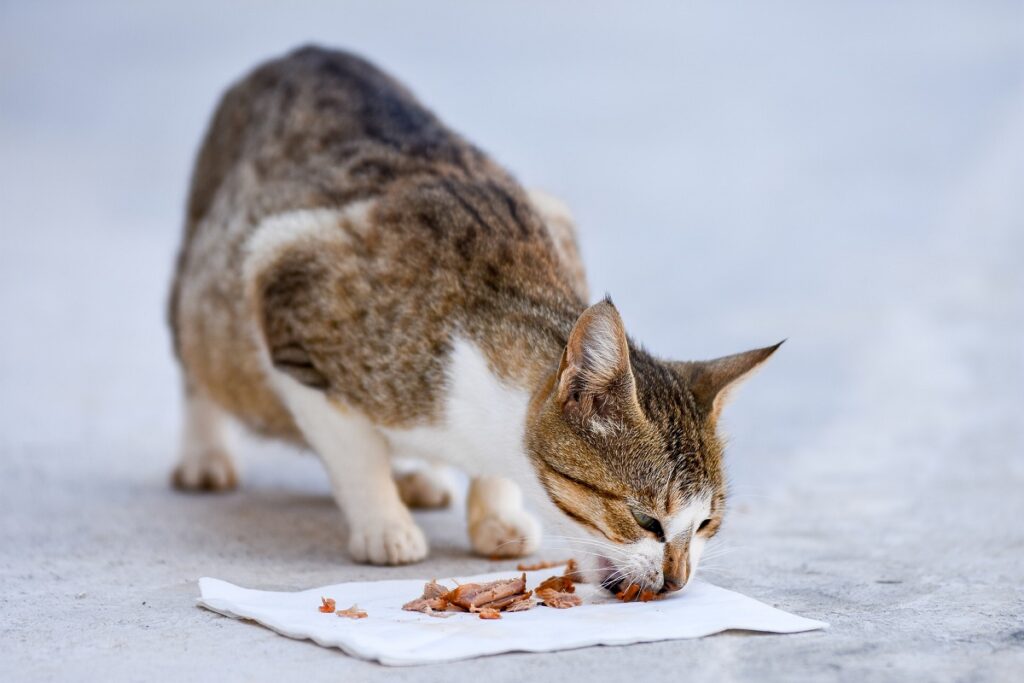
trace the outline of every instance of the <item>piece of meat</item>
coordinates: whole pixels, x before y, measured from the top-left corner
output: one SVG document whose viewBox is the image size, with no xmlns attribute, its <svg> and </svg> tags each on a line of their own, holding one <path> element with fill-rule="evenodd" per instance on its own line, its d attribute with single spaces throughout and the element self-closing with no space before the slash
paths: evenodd
<svg viewBox="0 0 1024 683">
<path fill-rule="evenodd" d="M 322 613 L 334 613 L 336 604 L 335 599 L 322 597 L 322 603 L 318 610 Z"/>
<path fill-rule="evenodd" d="M 661 599 L 662 595 L 657 593 L 649 589 L 645 589 L 640 592 L 638 599 L 642 602 L 648 602 L 648 601 Z"/>
<path fill-rule="evenodd" d="M 448 608 L 449 604 L 444 598 L 426 598 L 420 597 L 403 605 L 402 609 L 408 611 L 415 611 L 424 613 L 437 612 L 443 612 Z"/>
<path fill-rule="evenodd" d="M 523 594 L 518 596 L 504 608 L 504 611 L 509 612 L 517 612 L 531 609 L 539 603 L 532 596 L 532 591 Z"/>
<path fill-rule="evenodd" d="M 403 605 L 403 610 L 411 611 L 415 611 L 435 616 L 437 612 L 444 612 L 450 606 L 447 600 L 444 596 L 450 591 L 447 587 L 433 580 L 425 584 L 422 596 L 411 601 Z"/>
<path fill-rule="evenodd" d="M 450 591 L 446 586 L 439 584 L 435 579 L 425 584 L 422 598 L 428 599 L 440 598 Z"/>
<path fill-rule="evenodd" d="M 464 584 L 459 586 L 445 595 L 445 599 L 450 603 L 466 609 L 470 609 L 482 606 L 500 599 L 515 595 L 525 593 L 525 574 L 518 578 L 501 580 L 480 584 Z"/>
<path fill-rule="evenodd" d="M 575 587 L 574 583 L 570 578 L 564 576 L 553 576 L 543 581 L 538 585 L 537 590 L 546 589 L 551 589 L 557 592 L 575 593 Z"/>
<path fill-rule="evenodd" d="M 527 592 L 513 595 L 486 603 L 480 606 L 482 608 L 491 608 L 499 610 L 507 610 L 507 608 L 515 602 L 530 598 L 533 592 L 528 590 Z"/>
<path fill-rule="evenodd" d="M 563 575 L 576 583 L 586 583 L 585 578 L 577 563 L 574 559 L 570 559 L 566 564 L 566 568 Z"/>
<path fill-rule="evenodd" d="M 422 596 L 403 605 L 404 610 L 421 612 L 430 616 L 441 617 L 451 616 L 451 612 L 472 612 L 480 614 L 481 618 L 490 619 L 500 618 L 499 611 L 522 611 L 531 608 L 537 604 L 533 597 L 533 592 L 525 590 L 526 582 L 524 573 L 521 577 L 479 584 L 462 584 L 451 590 L 435 581 L 425 584 Z M 482 616 L 486 612 L 488 616 Z"/>
<path fill-rule="evenodd" d="M 535 590 L 537 597 L 547 606 L 559 609 L 563 609 L 582 605 L 582 599 L 575 592 L 575 585 L 571 579 L 564 575 L 550 577 L 541 582 Z"/>
<path fill-rule="evenodd" d="M 564 609 L 582 605 L 582 600 L 578 594 L 556 590 L 553 588 L 538 588 L 535 592 L 537 596 L 546 606 L 558 609 Z"/>
<path fill-rule="evenodd" d="M 641 588 L 638 584 L 631 584 L 615 595 L 622 602 L 632 601 L 639 595 Z"/>
<path fill-rule="evenodd" d="M 344 610 L 337 610 L 336 614 L 340 617 L 344 617 L 354 619 L 362 619 L 368 616 L 367 612 L 360 610 L 356 604 Z"/>
<path fill-rule="evenodd" d="M 517 565 L 517 570 L 522 571 L 534 571 L 552 568 L 575 562 L 571 560 L 559 561 L 542 561 L 532 564 L 521 563 Z"/>
</svg>

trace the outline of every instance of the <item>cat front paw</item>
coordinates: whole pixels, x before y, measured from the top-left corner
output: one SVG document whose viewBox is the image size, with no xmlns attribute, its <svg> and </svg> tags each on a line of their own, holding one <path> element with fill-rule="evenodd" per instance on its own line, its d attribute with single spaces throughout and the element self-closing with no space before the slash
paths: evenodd
<svg viewBox="0 0 1024 683">
<path fill-rule="evenodd" d="M 520 508 L 516 510 L 507 510 L 492 513 L 475 520 L 469 527 L 469 534 L 473 550 L 482 556 L 491 557 L 513 558 L 531 554 L 538 549 L 541 538 L 541 525 L 534 516 Z"/>
<path fill-rule="evenodd" d="M 187 454 L 172 472 L 172 483 L 175 488 L 186 491 L 208 491 L 219 492 L 232 490 L 237 487 L 238 477 L 233 458 L 225 451 L 218 449 L 207 449 L 197 453 Z"/>
<path fill-rule="evenodd" d="M 453 496 L 452 491 L 453 487 L 444 474 L 435 468 L 430 470 L 417 470 L 401 474 L 395 476 L 395 482 L 401 499 L 409 508 L 430 509 L 445 508 L 449 506 Z"/>
<path fill-rule="evenodd" d="M 357 562 L 379 565 L 398 565 L 418 562 L 428 555 L 428 544 L 423 533 L 413 520 L 409 518 L 385 519 L 375 518 L 352 525 L 348 546 L 351 557 Z"/>
</svg>

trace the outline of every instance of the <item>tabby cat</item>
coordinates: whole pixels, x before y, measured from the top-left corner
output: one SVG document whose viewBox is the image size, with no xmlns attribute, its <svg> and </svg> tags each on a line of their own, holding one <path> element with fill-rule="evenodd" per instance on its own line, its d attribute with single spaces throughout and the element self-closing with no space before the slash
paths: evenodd
<svg viewBox="0 0 1024 683">
<path fill-rule="evenodd" d="M 619 313 L 608 298 L 590 306 L 572 221 L 564 206 L 546 195 L 526 192 L 504 169 L 440 122 L 405 87 L 361 58 L 339 51 L 307 47 L 261 66 L 228 90 L 216 111 L 195 164 L 170 308 L 175 349 L 183 371 L 186 405 L 182 455 L 173 480 L 180 488 L 220 490 L 236 486 L 236 470 L 222 428 L 231 415 L 255 432 L 308 447 L 320 455 L 348 526 L 348 551 L 355 560 L 378 564 L 411 563 L 427 556 L 428 544 L 406 505 L 444 505 L 453 494 L 439 464 L 394 477 L 395 457 L 455 465 L 472 476 L 467 502 L 469 538 L 475 551 L 486 556 L 521 556 L 538 548 L 541 524 L 525 508 L 522 490 L 532 495 L 534 509 L 585 538 L 594 578 L 613 591 L 625 580 L 656 591 L 680 590 L 694 573 L 703 545 L 719 530 L 727 499 L 716 422 L 728 389 L 772 355 L 778 345 L 705 362 L 674 362 L 655 358 L 627 337 Z"/>
</svg>

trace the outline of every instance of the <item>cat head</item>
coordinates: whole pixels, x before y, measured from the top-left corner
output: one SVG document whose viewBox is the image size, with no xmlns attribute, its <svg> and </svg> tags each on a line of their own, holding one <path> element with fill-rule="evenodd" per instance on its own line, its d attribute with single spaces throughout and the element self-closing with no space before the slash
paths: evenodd
<svg viewBox="0 0 1024 683">
<path fill-rule="evenodd" d="M 575 323 L 557 369 L 531 401 L 526 439 L 527 450 L 540 481 L 552 501 L 565 515 L 598 539 L 586 548 L 595 553 L 599 581 L 611 591 L 632 583 L 653 591 L 667 592 L 683 588 L 694 574 L 705 543 L 718 532 L 725 509 L 726 491 L 722 462 L 723 446 L 716 429 L 719 412 L 729 391 L 769 357 L 779 345 L 703 362 L 665 362 L 630 344 L 615 306 L 607 299 L 587 309 Z"/>
</svg>

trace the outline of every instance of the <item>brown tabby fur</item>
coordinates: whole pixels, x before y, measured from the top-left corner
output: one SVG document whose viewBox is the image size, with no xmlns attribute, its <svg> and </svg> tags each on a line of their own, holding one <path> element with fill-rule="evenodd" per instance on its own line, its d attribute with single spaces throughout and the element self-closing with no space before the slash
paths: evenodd
<svg viewBox="0 0 1024 683">
<path fill-rule="evenodd" d="M 543 485 L 564 513 L 613 540 L 625 542 L 650 533 L 637 527 L 627 503 L 661 518 L 697 494 L 711 497 L 714 521 L 701 532 L 713 536 L 720 522 L 725 493 L 721 462 L 722 447 L 715 430 L 719 392 L 771 355 L 774 346 L 715 363 L 683 364 L 658 360 L 627 339 L 610 301 L 587 310 L 583 276 L 574 237 L 552 217 L 543 215 L 509 174 L 444 125 L 400 84 L 357 56 L 309 46 L 258 68 L 226 93 L 210 125 L 195 168 L 170 308 L 176 350 L 191 390 L 203 392 L 256 431 L 301 443 L 303 438 L 269 383 L 261 357 L 264 344 L 274 366 L 384 427 L 430 424 L 442 417 L 447 353 L 456 334 L 477 344 L 500 379 L 533 393 L 525 444 Z M 337 220 L 336 239 L 298 241 L 257 272 L 248 287 L 242 272 L 247 240 L 265 218 L 300 209 L 340 209 L 373 199 L 366 221 Z M 580 371 L 584 350 L 571 348 L 589 333 L 584 310 L 615 326 L 624 361 L 611 376 L 599 380 Z M 666 564 L 685 562 L 685 546 L 666 551 Z"/>
</svg>

